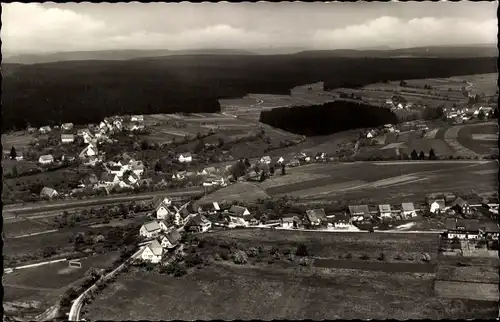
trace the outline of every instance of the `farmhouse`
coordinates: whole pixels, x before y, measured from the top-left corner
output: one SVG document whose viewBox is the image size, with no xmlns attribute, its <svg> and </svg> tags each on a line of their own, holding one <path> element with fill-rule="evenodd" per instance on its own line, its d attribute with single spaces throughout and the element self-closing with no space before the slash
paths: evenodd
<svg viewBox="0 0 500 322">
<path fill-rule="evenodd" d="M 163 249 L 156 239 L 154 240 L 146 246 L 141 254 L 141 259 L 145 261 L 148 261 L 152 263 L 158 263 L 161 261 L 162 257 Z"/>
<path fill-rule="evenodd" d="M 61 125 L 61 130 L 65 131 L 69 131 L 73 130 L 73 123 L 65 123 Z"/>
<path fill-rule="evenodd" d="M 471 210 L 470 211 L 470 206 L 466 201 L 459 197 L 455 199 L 455 200 L 452 204 L 451 210 L 452 209 L 459 213 L 463 215 L 467 215 L 470 214 Z"/>
<path fill-rule="evenodd" d="M 172 215 L 176 213 L 178 211 L 171 205 L 171 201 L 167 198 L 154 198 L 156 199 L 154 202 L 154 207 L 156 214 L 157 219 L 165 219 L 168 215 Z"/>
<path fill-rule="evenodd" d="M 220 211 L 222 210 L 217 202 L 212 202 L 211 204 L 198 207 L 198 213 L 204 213 L 215 214 Z"/>
<path fill-rule="evenodd" d="M 142 115 L 133 115 L 130 117 L 130 121 L 133 122 L 143 122 L 144 120 L 144 116 Z"/>
<path fill-rule="evenodd" d="M 51 130 L 50 126 L 42 126 L 39 130 L 40 134 L 46 134 L 51 132 Z"/>
<path fill-rule="evenodd" d="M 261 163 L 266 164 L 270 164 L 271 162 L 271 157 L 269 156 L 264 156 L 258 161 Z"/>
<path fill-rule="evenodd" d="M 242 227 L 248 227 L 249 225 L 249 223 L 243 218 L 239 217 L 229 216 L 229 228 Z"/>
<path fill-rule="evenodd" d="M 306 219 L 310 226 L 319 226 L 321 223 L 321 221 L 326 219 L 326 215 L 324 211 L 324 209 L 314 209 L 310 210 L 306 210 Z"/>
<path fill-rule="evenodd" d="M 292 228 L 296 228 L 294 222 L 295 224 L 294 217 L 285 217 L 281 219 L 281 227 L 288 229 Z"/>
<path fill-rule="evenodd" d="M 179 155 L 178 160 L 181 163 L 187 163 L 192 162 L 192 156 L 190 152 L 186 152 Z"/>
<path fill-rule="evenodd" d="M 124 170 L 121 166 L 117 165 L 114 165 L 109 167 L 109 173 L 116 175 L 120 177 L 123 176 Z"/>
<path fill-rule="evenodd" d="M 247 216 L 251 214 L 247 208 L 240 206 L 235 206 L 237 205 L 230 207 L 229 211 L 233 216 L 240 217 Z"/>
<path fill-rule="evenodd" d="M 346 214 L 336 214 L 332 219 L 333 226 L 336 228 L 348 228 L 350 225 L 350 217 Z"/>
<path fill-rule="evenodd" d="M 446 230 L 446 234 L 448 239 L 452 239 L 456 238 L 461 239 L 477 239 L 479 236 L 479 221 L 476 219 L 465 219 L 447 218 L 445 224 Z"/>
<path fill-rule="evenodd" d="M 429 201 L 429 211 L 434 214 L 440 213 L 446 210 L 445 201 L 444 199 L 437 199 L 433 201 Z"/>
<path fill-rule="evenodd" d="M 212 227 L 212 223 L 204 216 L 200 214 L 196 214 L 194 215 L 189 217 L 184 227 L 185 227 L 186 230 L 196 232 L 205 232 L 207 231 Z"/>
<path fill-rule="evenodd" d="M 369 209 L 367 205 L 353 205 L 355 206 L 350 206 L 348 207 L 351 218 L 355 221 L 359 221 L 371 219 L 371 215 Z"/>
<path fill-rule="evenodd" d="M 317 162 L 318 161 L 325 161 L 327 158 L 327 154 L 323 152 L 318 152 L 315 158 Z"/>
<path fill-rule="evenodd" d="M 49 198 L 51 199 L 58 196 L 58 192 L 51 188 L 45 187 L 41 190 L 40 194 L 40 198 Z"/>
<path fill-rule="evenodd" d="M 140 231 L 140 236 L 142 236 L 147 238 L 156 237 L 161 232 L 161 228 L 158 222 L 159 221 L 152 221 L 150 222 L 145 224 L 141 226 Z"/>
<path fill-rule="evenodd" d="M 161 246 L 164 248 L 171 249 L 175 247 L 180 243 L 181 237 L 180 233 L 174 228 L 170 228 L 164 235 L 161 239 Z"/>
<path fill-rule="evenodd" d="M 74 135 L 72 134 L 61 134 L 61 142 L 64 143 L 70 143 L 74 142 Z"/>
<path fill-rule="evenodd" d="M 33 133 L 37 132 L 37 128 L 32 127 L 28 127 L 27 130 L 27 131 L 29 134 L 33 134 Z"/>
<path fill-rule="evenodd" d="M 54 162 L 54 159 L 52 155 L 44 155 L 40 156 L 38 163 L 39 162 L 41 164 L 50 164 Z"/>
<path fill-rule="evenodd" d="M 279 158 L 276 163 L 281 165 L 281 163 L 282 165 L 285 161 L 283 157 L 279 157 Z"/>
<path fill-rule="evenodd" d="M 90 143 L 79 153 L 80 158 L 82 158 L 96 156 L 98 152 L 96 144 Z"/>
<path fill-rule="evenodd" d="M 378 213 L 381 218 L 390 218 L 392 214 L 391 207 L 389 204 L 381 204 L 383 205 L 378 205 Z"/>
<path fill-rule="evenodd" d="M 405 218 L 414 217 L 416 216 L 416 212 L 413 203 L 402 203 L 402 216 Z"/>
</svg>

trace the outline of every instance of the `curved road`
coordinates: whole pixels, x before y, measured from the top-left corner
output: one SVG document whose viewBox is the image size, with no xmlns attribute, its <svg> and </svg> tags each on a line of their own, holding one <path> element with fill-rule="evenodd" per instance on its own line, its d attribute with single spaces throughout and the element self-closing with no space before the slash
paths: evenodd
<svg viewBox="0 0 500 322">
<path fill-rule="evenodd" d="M 127 263 L 137 258 L 143 249 L 144 248 L 140 248 L 137 252 L 133 254 L 130 258 L 119 266 L 114 270 L 106 275 L 102 277 L 91 286 L 85 291 L 76 299 L 74 301 L 71 307 L 68 318 L 69 321 L 80 321 L 80 312 L 83 305 L 83 300 L 86 294 L 95 289 L 97 283 L 112 276 L 117 272 L 123 268 Z"/>
</svg>

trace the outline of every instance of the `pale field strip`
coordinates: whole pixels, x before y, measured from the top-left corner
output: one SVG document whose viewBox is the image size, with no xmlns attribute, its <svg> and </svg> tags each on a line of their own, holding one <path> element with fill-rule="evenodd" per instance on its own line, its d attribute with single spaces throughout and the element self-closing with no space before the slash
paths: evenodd
<svg viewBox="0 0 500 322">
<path fill-rule="evenodd" d="M 305 183 L 310 181 L 314 181 L 319 179 L 328 178 L 328 175 L 324 175 L 308 173 L 299 172 L 295 172 L 291 175 L 281 176 L 274 176 L 270 181 L 269 179 L 259 184 L 259 187 L 265 189 L 284 186 L 299 183 Z M 277 172 L 280 170 L 276 170 Z"/>
<path fill-rule="evenodd" d="M 321 186 L 308 189 L 300 190 L 293 191 L 293 192 L 277 194 L 277 196 L 283 196 L 285 195 L 301 197 L 322 197 L 327 196 L 333 193 L 364 187 L 367 183 L 363 181 L 359 180 L 351 181 Z"/>
<path fill-rule="evenodd" d="M 484 283 L 458 282 L 449 281 L 435 281 L 435 292 L 438 297 L 460 299 L 464 299 L 488 301 L 498 301 L 499 297 L 500 297 L 498 283 L 490 283 L 492 284 Z"/>
<path fill-rule="evenodd" d="M 474 140 L 491 141 L 498 141 L 498 134 L 472 134 L 472 139 Z"/>
<path fill-rule="evenodd" d="M 381 150 L 392 149 L 400 148 L 404 148 L 406 146 L 405 142 L 394 142 L 396 143 L 391 143 L 381 148 Z"/>
<path fill-rule="evenodd" d="M 409 181 L 413 181 L 419 179 L 418 177 L 409 175 L 402 175 L 404 176 L 399 176 L 385 179 L 374 182 L 369 185 L 375 188 L 376 188 L 393 185 Z"/>
<path fill-rule="evenodd" d="M 498 172 L 498 170 L 491 169 L 489 170 L 484 170 L 472 172 L 479 175 L 484 175 L 497 174 Z"/>
<path fill-rule="evenodd" d="M 424 135 L 424 138 L 429 139 L 435 139 L 436 135 L 438 132 L 440 128 L 435 128 L 428 132 Z"/>
</svg>

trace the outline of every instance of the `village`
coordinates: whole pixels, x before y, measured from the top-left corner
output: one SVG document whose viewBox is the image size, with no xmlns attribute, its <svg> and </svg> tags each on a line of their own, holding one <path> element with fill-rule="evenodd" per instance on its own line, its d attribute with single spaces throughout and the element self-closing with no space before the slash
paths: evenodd
<svg viewBox="0 0 500 322">
<path fill-rule="evenodd" d="M 194 211 L 189 211 L 190 202 L 177 206 L 168 198 L 157 197 L 154 202 L 154 209 L 150 216 L 157 218 L 141 226 L 139 234 L 144 240 L 143 249 L 137 259 L 153 263 L 162 263 L 163 259 L 170 258 L 168 254 L 174 254 L 182 239 L 181 233 L 205 233 L 215 229 L 274 229 L 315 231 L 319 233 L 330 232 L 364 232 L 375 233 L 385 230 L 378 229 L 381 224 L 414 219 L 419 216 L 445 218 L 445 228 L 441 231 L 442 251 L 454 251 L 462 242 L 462 248 L 458 247 L 463 252 L 463 247 L 498 251 L 499 226 L 492 221 L 498 220 L 498 203 L 490 203 L 486 198 L 473 205 L 452 193 L 430 194 L 427 199 L 427 206 L 423 209 L 416 209 L 411 201 L 396 205 L 382 204 L 375 207 L 364 205 L 350 205 L 344 213 L 326 214 L 324 209 L 309 209 L 300 214 L 294 214 L 274 220 L 269 220 L 252 212 L 246 207 L 239 205 L 220 206 L 218 202 L 200 206 Z M 386 232 L 398 232 L 394 224 L 388 224 Z M 490 217 L 491 221 L 479 220 L 482 213 Z M 412 231 L 399 230 L 407 233 Z"/>
</svg>

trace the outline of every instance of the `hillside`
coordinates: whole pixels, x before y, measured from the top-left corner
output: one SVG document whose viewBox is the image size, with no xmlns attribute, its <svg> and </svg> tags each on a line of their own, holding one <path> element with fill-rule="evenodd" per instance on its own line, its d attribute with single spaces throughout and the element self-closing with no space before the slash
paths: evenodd
<svg viewBox="0 0 500 322">
<path fill-rule="evenodd" d="M 240 97 L 250 93 L 289 94 L 290 89 L 299 85 L 324 81 L 325 89 L 365 85 L 385 80 L 393 80 L 443 77 L 496 72 L 496 58 L 438 59 L 424 59 L 339 58 L 333 57 L 314 58 L 288 55 L 259 56 L 255 55 L 174 55 L 157 59 L 146 58 L 126 61 L 73 61 L 27 65 L 6 65 L 1 67 L 11 70 L 3 77 L 3 124 L 5 129 L 24 128 L 28 122 L 33 126 L 50 125 L 63 122 L 72 122 L 76 124 L 95 123 L 110 115 L 136 113 L 145 114 L 187 112 L 212 113 L 221 111 L 217 99 Z"/>
</svg>

